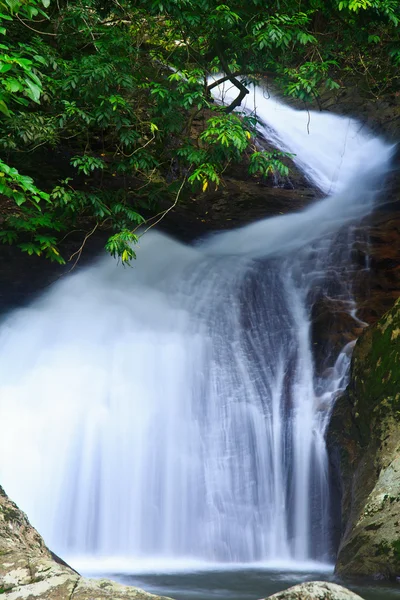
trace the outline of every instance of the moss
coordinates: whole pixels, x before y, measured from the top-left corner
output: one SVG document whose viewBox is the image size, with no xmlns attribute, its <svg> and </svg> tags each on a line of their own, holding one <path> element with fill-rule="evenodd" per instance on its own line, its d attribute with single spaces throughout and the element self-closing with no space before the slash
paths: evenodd
<svg viewBox="0 0 400 600">
<path fill-rule="evenodd" d="M 379 543 L 376 547 L 375 554 L 375 556 L 388 556 L 391 554 L 392 550 L 391 545 L 386 541 L 384 541 Z"/>
<path fill-rule="evenodd" d="M 400 331 L 400 305 L 398 301 L 391 311 L 376 326 L 368 328 L 360 338 L 355 348 L 352 364 L 351 384 L 348 391 L 354 422 L 358 430 L 362 447 L 370 443 L 371 434 L 376 438 L 384 438 L 387 427 L 386 422 L 389 416 L 398 424 L 400 409 L 400 335 L 393 335 L 393 332 Z"/>
<path fill-rule="evenodd" d="M 344 535 L 338 559 L 337 572 L 349 574 L 365 573 L 371 574 L 384 572 L 387 577 L 398 574 L 400 566 L 400 522 L 399 518 L 400 490 L 400 335 L 400 301 L 374 326 L 367 328 L 357 342 L 352 359 L 350 383 L 338 408 L 334 408 L 332 423 L 335 429 L 335 440 L 340 449 L 340 463 L 344 494 L 342 510 Z"/>
<path fill-rule="evenodd" d="M 395 558 L 400 561 L 400 539 L 398 539 L 391 543 L 392 547 Z"/>
</svg>

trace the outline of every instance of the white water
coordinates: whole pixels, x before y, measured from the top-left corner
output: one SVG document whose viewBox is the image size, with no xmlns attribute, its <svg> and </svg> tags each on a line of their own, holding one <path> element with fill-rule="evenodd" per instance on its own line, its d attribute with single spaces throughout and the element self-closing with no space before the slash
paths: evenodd
<svg viewBox="0 0 400 600">
<path fill-rule="evenodd" d="M 0 331 L 0 482 L 27 513 L 53 549 L 64 556 L 79 555 L 82 560 L 104 559 L 143 564 L 261 563 L 286 565 L 330 558 L 328 469 L 324 438 L 332 398 L 344 382 L 348 365 L 348 354 L 326 359 L 334 367 L 326 378 L 316 377 L 310 337 L 310 312 L 315 299 L 330 295 L 349 302 L 349 311 L 355 309 L 346 272 L 351 270 L 352 224 L 372 210 L 389 163 L 391 148 L 361 130 L 356 121 L 313 112 L 307 134 L 308 116 L 257 95 L 258 114 L 274 131 L 264 127 L 262 132 L 293 152 L 309 177 L 325 191 L 336 190 L 325 199 L 299 213 L 264 220 L 240 229 L 215 236 L 192 248 L 157 233 L 146 234 L 138 250 L 138 259 L 132 269 L 124 269 L 109 257 L 61 282 L 34 304 L 7 317 Z"/>
</svg>

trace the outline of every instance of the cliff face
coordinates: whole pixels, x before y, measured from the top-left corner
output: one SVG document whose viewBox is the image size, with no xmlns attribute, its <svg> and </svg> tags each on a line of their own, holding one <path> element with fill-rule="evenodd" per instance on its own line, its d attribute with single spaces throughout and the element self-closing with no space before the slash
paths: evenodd
<svg viewBox="0 0 400 600">
<path fill-rule="evenodd" d="M 335 406 L 328 435 L 332 456 L 340 465 L 342 489 L 342 538 L 339 550 L 336 571 L 342 575 L 382 576 L 386 578 L 392 578 L 400 575 L 400 299 L 393 308 L 374 325 L 366 329 L 356 343 L 352 360 L 350 385 Z"/>
</svg>

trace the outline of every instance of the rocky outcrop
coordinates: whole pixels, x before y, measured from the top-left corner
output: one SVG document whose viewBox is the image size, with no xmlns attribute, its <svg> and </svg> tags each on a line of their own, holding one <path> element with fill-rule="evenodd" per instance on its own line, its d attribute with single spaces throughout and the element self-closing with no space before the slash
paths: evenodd
<svg viewBox="0 0 400 600">
<path fill-rule="evenodd" d="M 230 173 L 225 175 L 222 183 L 217 190 L 211 190 L 204 193 L 188 194 L 181 204 L 171 211 L 160 227 L 175 235 L 183 241 L 191 241 L 195 238 L 206 234 L 212 231 L 231 229 L 268 217 L 298 211 L 320 197 L 320 193 L 307 181 L 296 166 L 291 162 L 290 167 L 290 176 L 274 183 L 272 176 L 265 180 L 259 177 L 253 177 L 249 176 L 244 165 L 236 168 L 235 174 Z"/>
<path fill-rule="evenodd" d="M 6 495 L 4 491 L 0 486 L 0 594 L 4 600 L 30 600 L 36 598 L 43 600 L 87 600 L 91 599 L 102 600 L 116 599 L 121 600 L 167 600 L 136 588 L 124 586 L 108 580 L 91 580 L 82 577 L 59 558 L 49 551 L 40 535 L 30 524 L 26 516 Z"/>
<path fill-rule="evenodd" d="M 340 115 L 348 115 L 359 120 L 361 125 L 374 133 L 384 135 L 386 139 L 398 142 L 400 138 L 400 97 L 396 89 L 383 91 L 379 94 L 372 92 L 365 77 L 359 77 L 352 73 L 342 74 L 340 82 L 341 86 L 337 91 L 321 90 L 321 95 L 311 103 L 312 109 L 330 111 Z"/>
<path fill-rule="evenodd" d="M 360 596 L 343 587 L 336 584 L 320 581 L 316 581 L 314 582 L 308 582 L 297 585 L 286 590 L 270 596 L 267 600 L 363 600 Z"/>
<path fill-rule="evenodd" d="M 353 354 L 350 383 L 346 391 L 336 404 L 332 417 L 328 436 L 332 457 L 340 466 L 342 489 L 342 538 L 339 550 L 336 571 L 342 575 L 357 575 L 394 578 L 400 575 L 400 299 L 392 309 L 373 326 L 366 329 L 358 340 Z"/>
<path fill-rule="evenodd" d="M 392 189 L 388 195 L 390 201 L 389 210 L 384 207 L 373 214 L 361 226 L 365 231 L 364 241 L 359 241 L 353 251 L 357 253 L 360 268 L 354 279 L 354 288 L 357 301 L 359 318 L 369 324 L 373 324 L 392 307 L 394 302 L 400 295 L 400 214 L 397 205 L 400 200 L 400 190 Z M 364 268 L 368 264 L 369 270 Z"/>
</svg>

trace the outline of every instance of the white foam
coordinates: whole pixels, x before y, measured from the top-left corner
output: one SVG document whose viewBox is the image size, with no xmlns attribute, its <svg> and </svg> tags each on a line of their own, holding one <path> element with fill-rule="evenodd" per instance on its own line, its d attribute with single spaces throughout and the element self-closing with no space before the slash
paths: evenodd
<svg viewBox="0 0 400 600">
<path fill-rule="evenodd" d="M 210 562 L 199 560 L 189 560 L 184 556 L 169 560 L 162 557 L 154 557 L 150 559 L 137 559 L 124 556 L 101 557 L 71 556 L 66 558 L 67 563 L 81 573 L 90 576 L 114 575 L 118 574 L 131 575 L 137 575 L 167 573 L 187 573 L 245 571 L 255 570 L 260 571 L 270 571 L 294 573 L 332 573 L 335 565 L 316 561 L 266 561 L 230 563 Z"/>
</svg>

